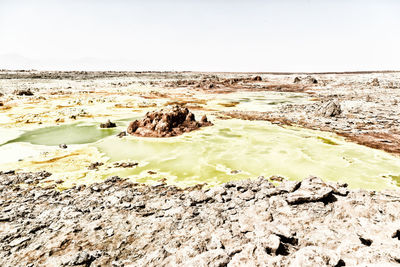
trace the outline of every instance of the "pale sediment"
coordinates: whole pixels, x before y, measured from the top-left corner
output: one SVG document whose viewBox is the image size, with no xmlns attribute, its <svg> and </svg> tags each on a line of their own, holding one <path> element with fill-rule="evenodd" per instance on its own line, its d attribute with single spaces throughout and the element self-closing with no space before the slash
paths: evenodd
<svg viewBox="0 0 400 267">
<path fill-rule="evenodd" d="M 75 187 L 61 192 L 54 189 L 33 186 L 50 174 L 36 173 L 14 174 L 0 174 L 0 247 L 0 265 L 5 266 L 217 266 L 348 266 L 359 264 L 399 264 L 400 257 L 400 191 L 377 192 L 362 190 L 348 190 L 345 185 L 322 182 L 319 178 L 311 177 L 301 181 L 284 181 L 276 187 L 264 178 L 231 182 L 208 189 L 199 186 L 185 189 L 164 185 L 153 186 L 134 184 L 116 177 L 97 184 Z M 27 187 L 19 184 L 31 184 Z"/>
</svg>

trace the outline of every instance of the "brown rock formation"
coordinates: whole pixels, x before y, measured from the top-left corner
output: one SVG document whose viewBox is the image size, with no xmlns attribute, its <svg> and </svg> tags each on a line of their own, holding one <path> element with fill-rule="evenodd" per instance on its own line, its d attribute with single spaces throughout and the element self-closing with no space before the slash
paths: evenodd
<svg viewBox="0 0 400 267">
<path fill-rule="evenodd" d="M 22 96 L 30 96 L 34 95 L 32 91 L 29 89 L 17 89 L 19 90 L 15 90 L 14 93 L 15 95 Z"/>
<path fill-rule="evenodd" d="M 318 80 L 311 76 L 306 76 L 305 78 L 295 77 L 294 81 L 293 81 L 294 83 L 311 84 L 317 84 L 318 82 Z"/>
<path fill-rule="evenodd" d="M 189 132 L 197 129 L 201 127 L 213 125 L 208 120 L 205 114 L 198 123 L 195 119 L 195 115 L 186 108 L 179 106 L 174 106 L 173 108 L 165 110 L 162 109 L 158 111 L 148 112 L 145 117 L 141 120 L 136 120 L 130 123 L 127 129 L 127 134 L 148 137 L 168 137 L 180 135 L 186 132 Z"/>
<path fill-rule="evenodd" d="M 109 120 L 105 123 L 100 124 L 100 128 L 112 128 L 116 127 L 116 123 L 112 122 Z"/>
<path fill-rule="evenodd" d="M 380 83 L 378 79 L 376 78 L 374 78 L 370 83 L 370 85 L 375 86 L 380 86 Z"/>
</svg>

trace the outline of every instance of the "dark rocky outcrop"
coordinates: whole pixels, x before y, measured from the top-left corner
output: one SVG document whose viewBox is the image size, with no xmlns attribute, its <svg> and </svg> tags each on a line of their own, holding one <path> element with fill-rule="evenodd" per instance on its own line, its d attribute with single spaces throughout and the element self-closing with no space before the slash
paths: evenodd
<svg viewBox="0 0 400 267">
<path fill-rule="evenodd" d="M 299 77 L 295 77 L 294 81 L 293 81 L 294 83 L 311 84 L 317 84 L 318 82 L 319 81 L 315 78 L 311 76 L 307 76 L 303 78 Z"/>
<path fill-rule="evenodd" d="M 65 149 L 69 147 L 65 144 L 61 144 L 60 143 L 59 148 L 64 149 Z"/>
<path fill-rule="evenodd" d="M 100 124 L 100 128 L 114 128 L 116 127 L 116 123 L 112 122 L 109 120 L 106 121 L 108 122 Z"/>
<path fill-rule="evenodd" d="M 103 165 L 105 164 L 101 162 L 93 162 L 95 163 L 91 163 L 88 167 L 89 170 L 98 170 L 98 166 L 99 167 Z"/>
<path fill-rule="evenodd" d="M 136 162 L 116 162 L 115 164 L 114 162 L 114 167 L 119 168 L 132 168 L 138 166 L 138 163 Z"/>
<path fill-rule="evenodd" d="M 379 82 L 378 78 L 374 78 L 369 84 L 373 86 L 380 86 L 380 82 Z"/>
<path fill-rule="evenodd" d="M 124 131 L 120 132 L 118 135 L 117 133 L 117 137 L 121 138 L 125 136 L 127 136 L 127 135 L 126 131 Z"/>
<path fill-rule="evenodd" d="M 179 106 L 175 106 L 169 109 L 163 109 L 158 111 L 148 112 L 145 117 L 141 120 L 136 120 L 130 123 L 127 129 L 127 134 L 148 137 L 168 137 L 180 135 L 184 133 L 199 129 L 198 128 L 213 125 L 208 120 L 205 114 L 198 123 L 195 119 L 195 115 L 186 108 Z"/>
<path fill-rule="evenodd" d="M 17 89 L 19 90 L 15 90 L 14 93 L 15 95 L 22 96 L 32 96 L 35 94 L 30 90 L 32 89 Z"/>
</svg>

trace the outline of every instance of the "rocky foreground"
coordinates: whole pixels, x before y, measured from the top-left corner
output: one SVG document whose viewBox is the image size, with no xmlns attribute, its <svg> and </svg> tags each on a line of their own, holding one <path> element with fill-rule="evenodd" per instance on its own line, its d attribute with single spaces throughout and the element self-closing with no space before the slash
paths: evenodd
<svg viewBox="0 0 400 267">
<path fill-rule="evenodd" d="M 398 265 L 400 261 L 400 191 L 373 192 L 362 190 L 348 190 L 345 185 L 327 183 L 313 176 L 301 181 L 283 181 L 278 187 L 263 178 L 228 183 L 208 189 L 197 187 L 182 189 L 166 185 L 150 186 L 135 184 L 116 177 L 110 178 L 103 183 L 77 187 L 59 192 L 52 187 L 46 188 L 36 185 L 51 174 L 45 172 L 37 173 L 0 173 L 0 266 L 309 266 Z"/>
</svg>

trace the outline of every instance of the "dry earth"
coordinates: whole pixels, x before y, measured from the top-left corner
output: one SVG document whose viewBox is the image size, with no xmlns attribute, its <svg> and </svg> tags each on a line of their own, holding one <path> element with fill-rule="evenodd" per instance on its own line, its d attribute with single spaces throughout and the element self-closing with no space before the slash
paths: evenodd
<svg viewBox="0 0 400 267">
<path fill-rule="evenodd" d="M 203 189 L 199 186 L 183 190 L 172 186 L 163 185 L 151 186 L 135 184 L 113 177 L 102 183 L 76 187 L 60 192 L 51 188 L 35 187 L 35 182 L 49 175 L 48 173 L 0 174 L 1 229 L 0 242 L 0 265 L 5 266 L 348 266 L 395 265 L 400 263 L 400 191 L 389 191 L 377 193 L 363 190 L 349 191 L 345 185 L 326 183 L 314 176 L 301 181 L 284 181 L 277 187 L 262 177 L 257 179 L 232 182 L 209 189 Z M 32 184 L 28 188 L 17 185 L 24 182 Z"/>
</svg>

